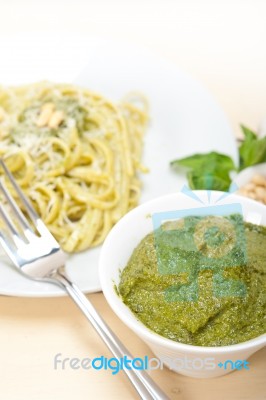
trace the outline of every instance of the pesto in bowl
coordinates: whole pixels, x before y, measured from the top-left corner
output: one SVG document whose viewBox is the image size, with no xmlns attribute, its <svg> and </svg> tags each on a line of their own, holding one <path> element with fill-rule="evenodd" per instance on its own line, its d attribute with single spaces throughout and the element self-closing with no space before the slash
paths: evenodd
<svg viewBox="0 0 266 400">
<path fill-rule="evenodd" d="M 201 346 L 225 346 L 245 342 L 266 332 L 266 227 L 243 222 L 242 217 L 236 214 L 223 217 L 187 217 L 174 223 L 164 224 L 163 228 L 147 235 L 135 249 L 127 265 L 122 271 L 118 288 L 118 292 L 124 302 L 141 322 L 151 330 L 169 339 L 186 344 Z"/>
</svg>

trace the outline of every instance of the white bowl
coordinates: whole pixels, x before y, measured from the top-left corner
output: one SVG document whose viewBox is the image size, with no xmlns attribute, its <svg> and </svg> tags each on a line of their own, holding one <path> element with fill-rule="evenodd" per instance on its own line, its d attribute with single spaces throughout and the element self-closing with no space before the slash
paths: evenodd
<svg viewBox="0 0 266 400">
<path fill-rule="evenodd" d="M 187 376 L 207 378 L 220 376 L 231 372 L 231 365 L 229 361 L 226 369 L 218 366 L 219 362 L 224 364 L 228 359 L 233 361 L 240 360 L 245 361 L 254 353 L 266 345 L 266 333 L 249 341 L 233 345 L 217 347 L 205 347 L 189 345 L 170 340 L 155 333 L 141 323 L 116 293 L 115 287 L 119 282 L 120 271 L 125 267 L 134 249 L 146 235 L 154 230 L 151 215 L 160 212 L 176 210 L 191 210 L 195 208 L 214 206 L 218 207 L 228 205 L 237 204 L 241 206 L 245 221 L 266 225 L 266 207 L 259 203 L 241 196 L 215 191 L 189 191 L 185 193 L 178 193 L 160 197 L 141 205 L 130 212 L 119 221 L 110 232 L 103 245 L 100 257 L 100 279 L 104 295 L 113 310 L 123 322 L 137 334 L 152 350 L 158 359 L 164 360 L 164 364 L 173 370 Z"/>
<path fill-rule="evenodd" d="M 237 174 L 233 181 L 237 186 L 239 188 L 249 183 L 254 175 L 258 174 L 266 177 L 266 163 L 260 163 L 262 164 L 257 164 L 257 165 L 246 168 Z"/>
</svg>

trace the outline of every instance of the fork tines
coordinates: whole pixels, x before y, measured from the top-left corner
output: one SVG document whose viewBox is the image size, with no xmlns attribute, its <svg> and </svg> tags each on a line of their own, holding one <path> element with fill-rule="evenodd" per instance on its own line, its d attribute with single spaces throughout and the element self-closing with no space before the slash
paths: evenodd
<svg viewBox="0 0 266 400">
<path fill-rule="evenodd" d="M 24 194 L 19 186 L 16 182 L 13 176 L 2 159 L 0 159 L 0 164 L 4 173 L 4 175 L 0 181 L 0 192 L 2 193 L 5 204 L 0 204 L 0 216 L 3 222 L 8 233 L 16 242 L 20 236 L 21 238 L 21 232 L 26 238 L 30 233 L 35 234 L 34 230 L 30 222 L 23 213 L 20 209 L 7 187 L 4 181 L 3 177 L 5 177 L 11 186 L 14 190 L 16 195 L 23 205 L 23 207 L 26 211 L 32 222 L 34 227 L 37 227 L 37 223 L 39 218 L 36 212 L 31 204 Z M 7 211 L 7 207 L 10 209 L 11 213 Z"/>
</svg>

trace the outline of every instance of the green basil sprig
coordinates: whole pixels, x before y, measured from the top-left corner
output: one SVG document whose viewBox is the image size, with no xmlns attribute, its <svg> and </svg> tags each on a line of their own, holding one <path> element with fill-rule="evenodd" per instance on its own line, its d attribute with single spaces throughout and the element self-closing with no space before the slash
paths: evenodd
<svg viewBox="0 0 266 400">
<path fill-rule="evenodd" d="M 244 140 L 238 149 L 239 155 L 239 168 L 236 167 L 231 157 L 214 151 L 209 153 L 196 154 L 183 158 L 175 160 L 170 163 L 171 167 L 178 171 L 179 168 L 186 168 L 189 187 L 192 189 L 201 189 L 226 191 L 230 188 L 231 180 L 230 173 L 233 171 L 240 171 L 247 167 L 261 163 L 266 161 L 266 137 L 259 139 L 255 133 L 248 128 L 242 125 L 241 127 L 244 135 Z"/>
</svg>

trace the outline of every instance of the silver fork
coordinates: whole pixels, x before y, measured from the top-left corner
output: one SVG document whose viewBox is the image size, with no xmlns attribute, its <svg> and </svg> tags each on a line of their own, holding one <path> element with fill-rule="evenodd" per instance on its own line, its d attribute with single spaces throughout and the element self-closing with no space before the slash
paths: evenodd
<svg viewBox="0 0 266 400">
<path fill-rule="evenodd" d="M 64 289 L 71 297 L 91 323 L 109 349 L 118 360 L 127 354 L 127 358 L 132 360 L 132 355 L 102 319 L 93 306 L 77 286 L 70 279 L 67 275 L 64 267 L 66 260 L 66 255 L 61 249 L 58 243 L 49 231 L 32 206 L 30 202 L 19 187 L 14 178 L 2 159 L 0 159 L 0 164 L 26 211 L 24 215 L 6 187 L 4 182 L 0 181 L 0 190 L 4 196 L 11 212 L 8 211 L 4 205 L 0 204 L 0 216 L 4 223 L 5 228 L 0 233 L 0 242 L 9 257 L 20 272 L 30 279 L 52 283 L 57 285 Z M 146 400 L 168 400 L 167 396 L 157 385 L 144 370 L 128 369 L 124 369 L 124 371 L 141 398 Z"/>
</svg>

